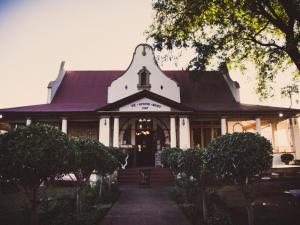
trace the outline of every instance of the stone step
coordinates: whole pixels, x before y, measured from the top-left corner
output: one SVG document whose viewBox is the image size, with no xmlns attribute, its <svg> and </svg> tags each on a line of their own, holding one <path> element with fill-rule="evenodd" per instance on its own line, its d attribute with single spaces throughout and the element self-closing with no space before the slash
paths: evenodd
<svg viewBox="0 0 300 225">
<path fill-rule="evenodd" d="M 153 184 L 170 184 L 174 183 L 174 178 L 171 172 L 168 168 L 148 168 L 151 169 L 150 178 L 150 183 Z M 141 182 L 140 170 L 144 168 L 129 168 L 124 170 L 120 170 L 118 173 L 118 182 L 122 184 L 137 183 Z"/>
</svg>

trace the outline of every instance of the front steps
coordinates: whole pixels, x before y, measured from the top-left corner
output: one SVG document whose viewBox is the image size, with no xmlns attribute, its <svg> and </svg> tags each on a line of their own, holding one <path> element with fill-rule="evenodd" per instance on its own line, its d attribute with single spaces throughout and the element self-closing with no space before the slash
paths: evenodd
<svg viewBox="0 0 300 225">
<path fill-rule="evenodd" d="M 153 168 L 146 168 L 151 170 L 150 181 L 150 185 L 157 184 L 167 185 L 171 185 L 174 184 L 174 177 L 171 171 L 167 168 L 157 168 L 151 167 Z M 129 168 L 127 169 L 118 171 L 118 183 L 121 184 L 140 184 L 141 180 L 140 170 L 145 168 Z"/>
</svg>

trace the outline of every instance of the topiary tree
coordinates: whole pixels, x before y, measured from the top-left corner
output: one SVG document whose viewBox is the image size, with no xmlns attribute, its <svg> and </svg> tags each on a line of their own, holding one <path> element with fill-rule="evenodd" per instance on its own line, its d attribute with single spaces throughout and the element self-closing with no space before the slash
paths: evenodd
<svg viewBox="0 0 300 225">
<path fill-rule="evenodd" d="M 90 176 L 97 167 L 99 162 L 103 161 L 104 150 L 105 152 L 105 146 L 98 141 L 93 139 L 81 138 L 72 138 L 72 144 L 75 158 L 72 170 L 76 178 L 76 187 L 77 185 L 76 194 L 76 206 L 77 216 L 81 215 L 81 192 L 84 187 L 89 181 Z"/>
<path fill-rule="evenodd" d="M 229 178 L 236 183 L 243 194 L 247 202 L 248 222 L 251 225 L 253 224 L 253 216 L 252 199 L 248 187 L 249 182 L 254 176 L 271 167 L 272 163 L 272 145 L 266 138 L 256 133 L 242 132 L 244 133 L 236 133 L 223 135 L 214 140 L 208 145 L 205 157 L 208 169 L 220 178 Z"/>
<path fill-rule="evenodd" d="M 125 164 L 125 160 L 127 156 L 123 151 L 121 148 L 113 147 L 107 147 L 107 151 L 117 159 L 120 165 L 124 165 Z"/>
<path fill-rule="evenodd" d="M 38 203 L 37 199 L 39 187 L 42 183 L 47 181 L 51 178 L 70 172 L 70 166 L 72 159 L 72 151 L 70 151 L 70 143 L 67 136 L 55 127 L 41 124 L 35 124 L 29 126 L 16 128 L 15 130 L 10 130 L 7 134 L 2 135 L 0 145 L 0 173 L 3 178 L 17 181 L 24 189 L 26 194 L 30 201 L 31 207 L 31 225 L 38 225 L 38 213 L 37 215 Z"/>
<path fill-rule="evenodd" d="M 207 222 L 207 214 L 206 193 L 206 188 L 207 184 L 206 179 L 206 173 L 204 156 L 206 149 L 186 149 L 188 150 L 182 152 L 179 168 L 179 171 L 186 174 L 189 177 L 193 176 L 197 181 L 199 185 L 202 203 L 202 210 L 203 218 L 204 222 Z"/>
<path fill-rule="evenodd" d="M 287 165 L 289 165 L 289 162 L 294 160 L 294 155 L 290 153 L 285 153 L 280 156 L 282 162 L 283 162 Z"/>
<path fill-rule="evenodd" d="M 162 163 L 164 167 L 169 167 L 173 172 L 177 174 L 179 172 L 180 162 L 183 151 L 182 149 L 178 148 L 166 148 L 168 149 L 164 149 L 161 154 L 161 163 Z"/>
<path fill-rule="evenodd" d="M 182 152 L 181 162 L 180 169 L 179 167 L 180 172 L 184 172 L 188 177 L 192 176 L 197 179 L 200 180 L 203 174 L 205 163 L 203 157 L 204 149 L 186 149 L 188 150 Z"/>
<path fill-rule="evenodd" d="M 113 173 L 119 166 L 119 162 L 116 157 L 112 155 L 109 151 L 107 147 L 106 146 L 103 150 L 103 151 L 101 154 L 101 160 L 99 160 L 96 166 L 96 169 L 97 173 L 102 175 L 103 176 L 109 175 Z"/>
</svg>

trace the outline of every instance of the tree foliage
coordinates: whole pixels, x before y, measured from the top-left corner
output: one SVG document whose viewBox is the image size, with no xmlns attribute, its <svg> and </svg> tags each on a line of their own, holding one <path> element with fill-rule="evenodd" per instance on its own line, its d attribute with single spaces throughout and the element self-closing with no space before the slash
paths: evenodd
<svg viewBox="0 0 300 225">
<path fill-rule="evenodd" d="M 293 101 L 292 99 L 293 95 L 294 95 L 299 93 L 299 89 L 297 84 L 291 84 L 286 86 L 281 89 L 281 93 L 282 97 L 288 97 L 290 101 L 290 108 L 292 107 Z M 296 102 L 298 102 L 297 99 Z"/>
<path fill-rule="evenodd" d="M 180 172 L 181 159 L 183 152 L 183 150 L 179 148 L 166 148 L 168 149 L 164 149 L 161 154 L 161 161 L 164 167 L 168 167 L 171 168 L 172 171 L 176 173 Z"/>
<path fill-rule="evenodd" d="M 208 169 L 219 177 L 230 178 L 242 187 L 247 185 L 248 180 L 252 178 L 255 175 L 261 173 L 261 172 L 270 168 L 272 164 L 272 145 L 266 138 L 256 133 L 243 132 L 241 133 L 236 133 L 223 135 L 215 139 L 208 145 L 205 157 Z"/>
<path fill-rule="evenodd" d="M 200 180 L 202 175 L 204 171 L 205 163 L 203 156 L 205 150 L 201 149 L 188 149 L 185 151 L 183 151 L 181 159 L 180 171 L 184 173 L 189 177 L 192 176 L 197 179 Z"/>
<path fill-rule="evenodd" d="M 48 125 L 34 124 L 34 125 L 23 127 L 19 127 L 2 135 L 0 153 L 0 172 L 2 176 L 8 179 L 17 179 L 21 185 L 28 186 L 38 186 L 43 182 L 47 181 L 51 177 L 60 175 L 64 172 L 70 171 L 69 165 L 71 157 L 70 144 L 66 135 L 64 134 L 56 128 Z"/>
<path fill-rule="evenodd" d="M 188 70 L 203 70 L 213 62 L 219 62 L 220 68 L 224 68 L 224 63 L 244 68 L 246 59 L 254 62 L 259 70 L 257 91 L 263 97 L 267 97 L 272 86 L 270 84 L 274 79 L 278 71 L 283 70 L 290 64 L 295 64 L 299 75 L 300 63 L 300 0 L 236 0 L 234 1 L 226 0 L 153 0 L 153 8 L 156 12 L 155 19 L 148 32 L 148 37 L 154 39 L 154 45 L 156 49 L 161 50 L 164 48 L 170 49 L 191 47 L 195 49 L 196 55 L 189 63 Z"/>
<path fill-rule="evenodd" d="M 19 127 L 14 130 L 12 130 L 1 136 L 0 147 L 0 175 L 3 179 L 14 180 L 18 182 L 24 189 L 27 195 L 30 200 L 32 213 L 32 224 L 38 224 L 37 211 L 38 202 L 37 201 L 38 189 L 42 183 L 54 177 L 70 171 L 70 162 L 73 158 L 69 140 L 66 135 L 56 128 L 48 125 L 35 124 L 24 127 Z"/>
<path fill-rule="evenodd" d="M 127 155 L 124 152 L 121 148 L 111 147 L 107 147 L 108 152 L 115 157 L 118 161 L 120 165 L 121 165 L 125 164 L 125 160 Z"/>
<path fill-rule="evenodd" d="M 79 138 L 73 138 L 73 146 L 75 159 L 75 163 L 73 165 L 74 173 L 77 179 L 83 182 L 88 181 L 92 172 L 96 169 L 98 164 L 101 163 L 104 154 L 106 154 L 105 151 L 105 146 L 98 141 L 93 139 Z"/>
</svg>

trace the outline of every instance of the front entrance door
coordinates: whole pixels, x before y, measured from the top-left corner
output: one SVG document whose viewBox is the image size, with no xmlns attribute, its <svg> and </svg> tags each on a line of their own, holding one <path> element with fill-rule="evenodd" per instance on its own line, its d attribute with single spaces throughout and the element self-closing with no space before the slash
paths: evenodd
<svg viewBox="0 0 300 225">
<path fill-rule="evenodd" d="M 136 121 L 136 144 L 137 148 L 136 157 L 136 163 L 138 167 L 141 167 L 154 166 L 154 157 L 156 148 L 155 143 L 153 137 L 154 137 L 153 132 L 153 122 L 151 119 L 141 118 Z"/>
</svg>

